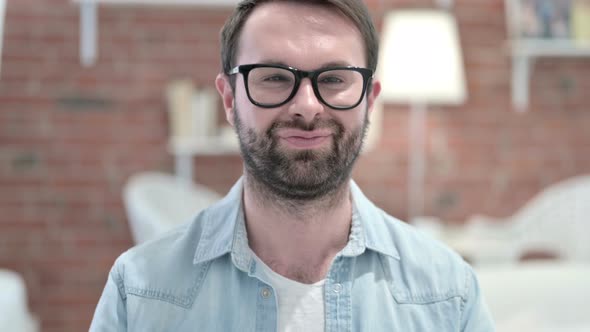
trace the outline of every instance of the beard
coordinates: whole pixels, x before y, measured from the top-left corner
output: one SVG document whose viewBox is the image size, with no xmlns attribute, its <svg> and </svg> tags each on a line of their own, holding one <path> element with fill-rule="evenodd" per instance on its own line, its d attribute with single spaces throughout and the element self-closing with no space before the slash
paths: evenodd
<svg viewBox="0 0 590 332">
<path fill-rule="evenodd" d="M 335 192 L 350 179 L 352 168 L 361 150 L 366 133 L 369 125 L 367 108 L 362 124 L 348 133 L 342 124 L 334 119 L 318 120 L 308 124 L 297 118 L 291 121 L 275 122 L 264 132 L 259 133 L 252 128 L 247 128 L 240 119 L 238 110 L 234 109 L 234 122 L 247 175 L 254 180 L 255 185 L 260 193 L 267 197 L 280 198 L 292 201 L 309 201 L 324 197 Z M 328 129 L 332 132 L 331 143 L 328 149 L 324 148 L 312 150 L 289 150 L 280 146 L 280 140 L 276 132 L 283 128 L 291 128 L 308 131 L 321 128 Z"/>
</svg>

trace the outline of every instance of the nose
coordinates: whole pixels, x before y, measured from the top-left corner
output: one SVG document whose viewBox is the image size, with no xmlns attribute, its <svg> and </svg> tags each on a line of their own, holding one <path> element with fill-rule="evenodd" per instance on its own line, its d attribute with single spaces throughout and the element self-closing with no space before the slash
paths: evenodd
<svg viewBox="0 0 590 332">
<path fill-rule="evenodd" d="M 310 78 L 304 78 L 301 82 L 297 92 L 290 104 L 289 109 L 289 115 L 296 117 L 302 117 L 305 122 L 311 122 L 323 112 L 325 107 L 317 97 L 314 91 Z"/>
</svg>

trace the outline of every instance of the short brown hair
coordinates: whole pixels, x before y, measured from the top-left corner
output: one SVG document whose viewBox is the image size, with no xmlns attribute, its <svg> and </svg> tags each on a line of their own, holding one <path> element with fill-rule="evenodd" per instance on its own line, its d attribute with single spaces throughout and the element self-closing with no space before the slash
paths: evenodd
<svg viewBox="0 0 590 332">
<path fill-rule="evenodd" d="M 286 1 L 298 3 L 307 3 L 324 5 L 334 7 L 347 17 L 352 20 L 361 33 L 364 40 L 367 63 L 367 67 L 375 71 L 377 66 L 379 42 L 376 30 L 370 15 L 366 6 L 362 0 L 245 0 L 240 2 L 221 30 L 221 59 L 223 72 L 227 74 L 235 64 L 239 38 L 244 24 L 250 14 L 256 6 L 266 2 L 281 1 Z"/>
</svg>

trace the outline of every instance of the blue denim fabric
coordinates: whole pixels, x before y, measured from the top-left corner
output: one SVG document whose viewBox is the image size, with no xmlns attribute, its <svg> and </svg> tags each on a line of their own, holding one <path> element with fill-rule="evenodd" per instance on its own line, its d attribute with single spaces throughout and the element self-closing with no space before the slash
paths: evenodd
<svg viewBox="0 0 590 332">
<path fill-rule="evenodd" d="M 114 264 L 92 321 L 90 331 L 277 331 L 277 302 L 274 290 L 263 279 L 263 274 L 249 251 L 242 208 L 242 181 L 240 179 L 223 200 L 200 213 L 194 221 L 158 239 L 133 248 L 121 255 Z M 352 226 L 348 244 L 334 259 L 325 281 L 325 331 L 375 331 L 425 332 L 466 331 L 483 332 L 494 331 L 492 319 L 483 302 L 474 272 L 460 257 L 442 245 L 416 231 L 410 226 L 395 219 L 373 205 L 363 194 L 355 183 L 351 181 L 353 204 Z"/>
</svg>

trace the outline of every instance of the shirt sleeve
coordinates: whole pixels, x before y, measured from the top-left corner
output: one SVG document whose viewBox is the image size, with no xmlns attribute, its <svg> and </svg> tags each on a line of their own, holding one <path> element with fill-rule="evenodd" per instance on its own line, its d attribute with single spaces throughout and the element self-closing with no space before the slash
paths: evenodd
<svg viewBox="0 0 590 332">
<path fill-rule="evenodd" d="M 472 268 L 466 264 L 466 295 L 463 299 L 461 317 L 461 332 L 491 332 L 495 331 L 495 326 L 491 314 L 488 309 L 481 292 L 477 278 Z"/>
<path fill-rule="evenodd" d="M 92 332 L 112 332 L 127 331 L 127 321 L 126 298 L 124 288 L 123 281 L 115 263 L 115 265 L 111 270 L 107 282 L 97 306 L 94 315 L 89 331 Z"/>
</svg>

